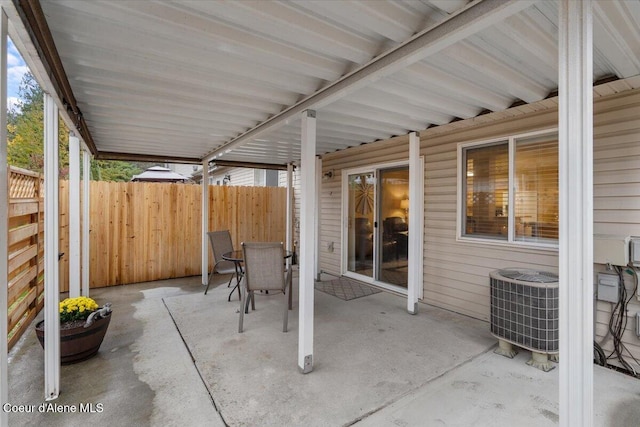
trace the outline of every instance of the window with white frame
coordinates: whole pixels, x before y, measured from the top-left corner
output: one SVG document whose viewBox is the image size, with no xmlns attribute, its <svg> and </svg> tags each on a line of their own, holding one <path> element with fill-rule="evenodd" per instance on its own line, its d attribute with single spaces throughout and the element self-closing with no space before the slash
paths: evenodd
<svg viewBox="0 0 640 427">
<path fill-rule="evenodd" d="M 460 237 L 516 243 L 520 242 L 556 245 L 558 238 L 558 140 L 557 131 L 515 136 L 491 142 L 463 144 L 459 148 L 459 156 L 461 160 L 461 218 Z"/>
</svg>

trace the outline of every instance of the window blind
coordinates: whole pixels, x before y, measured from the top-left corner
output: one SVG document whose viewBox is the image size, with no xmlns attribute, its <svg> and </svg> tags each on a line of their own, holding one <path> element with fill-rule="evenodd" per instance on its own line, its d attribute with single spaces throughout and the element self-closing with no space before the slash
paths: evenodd
<svg viewBox="0 0 640 427">
<path fill-rule="evenodd" d="M 515 239 L 523 241 L 535 241 L 558 240 L 558 141 L 556 135 L 546 135 L 533 138 L 517 139 L 515 143 L 515 168 L 514 172 L 515 198 Z"/>
<path fill-rule="evenodd" d="M 463 233 L 469 236 L 487 237 L 499 239 L 507 239 L 508 235 L 507 229 L 508 223 L 508 192 L 509 166 L 508 143 L 506 142 L 477 148 L 470 148 L 465 150 L 465 163 L 466 173 L 464 178 L 465 188 L 466 215 Z"/>
</svg>

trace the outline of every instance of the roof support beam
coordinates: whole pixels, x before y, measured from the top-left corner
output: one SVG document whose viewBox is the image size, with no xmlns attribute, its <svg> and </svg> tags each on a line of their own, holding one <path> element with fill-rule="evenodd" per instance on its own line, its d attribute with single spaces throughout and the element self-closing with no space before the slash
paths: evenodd
<svg viewBox="0 0 640 427">
<path fill-rule="evenodd" d="M 70 135 L 68 143 L 69 159 L 69 198 L 68 202 L 69 214 L 69 297 L 74 298 L 81 295 L 80 232 L 80 143 L 79 139 L 75 136 Z"/>
<path fill-rule="evenodd" d="M 44 149 L 45 157 L 44 174 L 45 192 L 44 196 L 45 208 L 45 239 L 44 262 L 45 266 L 44 289 L 45 300 L 44 307 L 45 354 L 44 361 L 44 377 L 45 401 L 53 400 L 58 398 L 60 387 L 60 352 L 59 279 L 59 221 L 58 178 L 59 174 L 58 127 L 58 108 L 52 96 L 45 92 L 44 97 Z"/>
<path fill-rule="evenodd" d="M 153 155 L 135 154 L 112 152 L 100 152 L 96 157 L 95 155 L 96 160 L 116 160 L 133 161 L 144 162 L 167 163 L 194 164 L 201 164 L 201 158 L 194 158 L 162 156 Z"/>
<path fill-rule="evenodd" d="M 249 162 L 231 161 L 226 161 L 216 160 L 213 162 L 216 166 L 227 167 L 238 167 L 258 169 L 281 170 L 283 171 L 288 170 L 288 165 L 284 165 L 264 163 Z"/>
<path fill-rule="evenodd" d="M 0 406 L 8 402 L 8 292 L 6 283 L 8 276 L 8 202 L 9 198 L 8 189 L 7 131 L 7 34 L 8 20 L 3 8 L 0 8 L 0 202 L 0 250 L 0 280 L 4 283 L 0 288 Z M 0 425 L 4 426 L 8 425 L 8 411 L 0 411 Z"/>
<path fill-rule="evenodd" d="M 559 374 L 559 391 L 560 427 L 591 427 L 593 422 L 593 89 L 592 0 L 561 0 L 559 15 L 559 211 L 559 273 L 560 278 L 559 299 L 559 332 L 561 356 Z"/>
<path fill-rule="evenodd" d="M 292 163 L 287 164 L 286 189 L 287 194 L 286 197 L 287 198 L 286 205 L 286 230 L 285 234 L 286 246 L 286 250 L 293 251 L 293 236 L 294 232 L 293 228 L 294 210 L 295 203 L 294 202 L 294 196 L 293 177 L 294 167 Z"/>
<path fill-rule="evenodd" d="M 266 132 L 271 131 L 298 118 L 299 114 L 308 109 L 315 109 L 323 107 L 380 79 L 392 74 L 484 29 L 532 5 L 534 2 L 527 0 L 477 0 L 446 20 L 417 34 L 402 44 L 380 55 L 361 67 L 343 77 L 224 144 L 205 156 L 206 160 L 253 139 Z"/>
<path fill-rule="evenodd" d="M 302 151 L 300 172 L 301 176 L 300 197 L 300 224 L 299 313 L 298 364 L 301 373 L 310 373 L 313 369 L 314 319 L 314 297 L 316 237 L 315 233 L 317 209 L 316 203 L 317 197 L 316 161 L 316 111 L 309 110 L 302 113 L 301 124 L 301 141 Z"/>
<path fill-rule="evenodd" d="M 203 175 L 201 184 L 202 186 L 202 210 L 201 214 L 202 234 L 201 263 L 201 276 L 203 285 L 208 285 L 209 276 L 208 278 L 209 241 L 207 232 L 209 231 L 209 177 L 208 162 L 204 160 L 202 166 Z"/>
<path fill-rule="evenodd" d="M 294 167 L 292 163 L 287 164 L 286 187 L 286 227 L 285 234 L 286 250 L 293 251 L 293 237 L 294 231 L 293 227 L 294 211 L 295 204 L 294 203 L 294 198 L 293 175 Z M 290 289 L 288 302 L 290 311 L 292 309 L 293 301 L 292 290 Z M 292 268 L 293 260 L 292 258 L 287 258 L 288 268 Z"/>
<path fill-rule="evenodd" d="M 417 314 L 418 308 L 418 302 L 423 286 L 423 273 L 424 217 L 424 164 L 423 160 L 420 156 L 420 136 L 418 132 L 411 132 L 409 135 L 409 210 L 408 263 L 409 267 L 408 276 L 407 303 L 407 309 L 410 314 Z"/>
<path fill-rule="evenodd" d="M 82 194 L 82 228 L 81 233 L 82 245 L 81 243 L 82 256 L 81 260 L 82 264 L 82 295 L 89 298 L 90 282 L 90 208 L 90 188 L 91 166 L 91 153 L 87 150 L 82 150 L 83 169 Z"/>
</svg>

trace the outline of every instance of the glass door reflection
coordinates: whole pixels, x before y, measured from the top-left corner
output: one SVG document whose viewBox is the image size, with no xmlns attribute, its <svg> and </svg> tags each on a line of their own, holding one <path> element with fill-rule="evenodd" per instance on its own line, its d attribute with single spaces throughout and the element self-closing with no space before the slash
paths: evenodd
<svg viewBox="0 0 640 427">
<path fill-rule="evenodd" d="M 371 172 L 352 174 L 348 176 L 348 204 L 347 208 L 348 222 L 347 253 L 347 271 L 373 278 L 374 270 L 374 257 L 375 191 L 375 173 Z"/>
<path fill-rule="evenodd" d="M 408 280 L 408 213 L 409 201 L 408 197 L 409 181 L 409 173 L 408 166 L 379 170 L 378 201 L 378 217 L 383 226 L 377 228 L 378 232 L 377 241 L 377 273 L 375 278 L 379 281 L 407 289 Z"/>
</svg>

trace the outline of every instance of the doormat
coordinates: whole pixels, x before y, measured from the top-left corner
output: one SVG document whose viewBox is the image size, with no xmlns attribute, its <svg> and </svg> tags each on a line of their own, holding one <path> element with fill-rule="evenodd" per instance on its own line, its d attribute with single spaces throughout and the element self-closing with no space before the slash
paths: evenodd
<svg viewBox="0 0 640 427">
<path fill-rule="evenodd" d="M 381 291 L 365 284 L 345 277 L 341 277 L 328 281 L 315 281 L 315 289 L 346 301 L 378 293 Z"/>
</svg>

